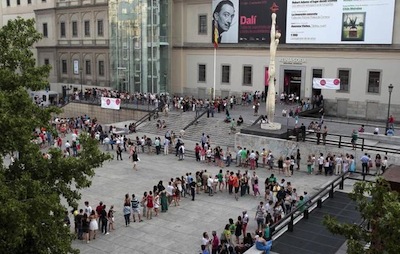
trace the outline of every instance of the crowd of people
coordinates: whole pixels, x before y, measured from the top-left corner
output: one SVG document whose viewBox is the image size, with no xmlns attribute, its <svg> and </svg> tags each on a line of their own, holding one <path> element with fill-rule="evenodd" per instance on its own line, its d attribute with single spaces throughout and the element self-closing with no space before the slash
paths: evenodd
<svg viewBox="0 0 400 254">
<path fill-rule="evenodd" d="M 226 192 L 236 200 L 246 195 L 264 198 L 257 207 L 254 219 L 257 224 L 257 230 L 252 233 L 246 231 L 250 216 L 245 210 L 238 218 L 235 223 L 231 217 L 220 235 L 214 230 L 211 239 L 206 231 L 203 235 L 201 248 L 204 253 L 242 253 L 256 243 L 257 249 L 268 250 L 272 247 L 270 226 L 280 220 L 285 215 L 297 207 L 301 211 L 305 209 L 309 200 L 307 192 L 302 195 L 298 195 L 296 189 L 284 179 L 292 176 L 296 171 L 300 171 L 302 158 L 299 148 L 294 154 L 286 155 L 273 155 L 272 151 L 264 148 L 261 151 L 239 147 L 234 151 L 227 148 L 226 151 L 219 146 L 212 143 L 209 135 L 203 133 L 194 148 L 195 156 L 197 161 L 206 165 L 215 165 L 218 171 L 213 172 L 216 168 L 210 168 L 195 172 L 189 172 L 185 175 L 169 179 L 166 188 L 161 179 L 151 190 L 145 191 L 140 199 L 134 194 L 127 193 L 124 198 L 122 209 L 125 221 L 125 226 L 129 226 L 131 222 L 141 222 L 145 219 L 150 220 L 162 213 L 166 213 L 171 205 L 180 206 L 182 197 L 189 197 L 195 202 L 195 196 L 203 192 L 211 196 Z M 45 130 L 36 131 L 35 136 L 43 147 L 53 145 L 65 150 L 65 156 L 76 156 L 79 149 L 74 150 L 74 144 L 79 146 L 78 129 L 86 131 L 104 145 L 106 150 L 116 150 L 118 160 L 122 160 L 124 151 L 132 160 L 135 169 L 139 159 L 138 154 L 147 152 L 159 155 L 164 147 L 164 155 L 169 155 L 171 150 L 175 149 L 175 155 L 184 160 L 185 149 L 183 138 L 176 135 L 173 131 L 167 130 L 163 139 L 156 137 L 152 139 L 146 136 L 132 138 L 126 137 L 132 128 L 125 126 L 124 133 L 120 135 L 114 125 L 107 131 L 93 119 L 85 115 L 71 119 L 63 118 L 55 118 L 53 123 L 60 134 L 54 138 Z M 378 154 L 371 160 L 371 155 L 365 154 L 358 160 L 352 154 L 336 155 L 329 153 L 325 156 L 321 153 L 318 157 L 313 154 L 309 154 L 306 162 L 308 174 L 337 175 L 346 171 L 354 172 L 357 160 L 362 163 L 362 173 L 370 173 L 374 167 L 377 175 L 385 171 L 388 165 L 388 157 L 383 158 Z M 105 236 L 114 229 L 114 205 L 110 205 L 108 209 L 101 201 L 95 210 L 91 209 L 89 202 L 85 202 L 84 209 L 73 209 L 75 229 L 78 239 L 82 239 L 88 243 L 96 238 L 99 228 Z M 271 170 L 272 175 L 263 181 L 257 176 L 256 169 L 260 167 Z M 224 175 L 222 168 L 231 166 L 235 159 L 238 170 L 226 170 Z M 63 144 L 62 139 L 67 133 L 71 133 L 72 146 L 68 140 Z M 227 107 L 227 101 L 222 100 L 214 109 Z M 286 178 L 277 179 L 276 174 L 281 175 Z M 260 182 L 264 182 L 264 189 L 260 188 Z M 64 223 L 68 224 L 67 217 Z M 177 108 L 181 107 L 179 101 Z"/>
</svg>

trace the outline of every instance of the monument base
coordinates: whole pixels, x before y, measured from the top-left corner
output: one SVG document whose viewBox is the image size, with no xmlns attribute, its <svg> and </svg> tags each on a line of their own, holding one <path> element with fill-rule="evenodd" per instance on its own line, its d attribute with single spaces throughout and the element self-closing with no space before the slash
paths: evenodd
<svg viewBox="0 0 400 254">
<path fill-rule="evenodd" d="M 261 129 L 268 130 L 280 130 L 281 128 L 281 124 L 279 123 L 274 122 L 276 123 L 261 123 Z"/>
</svg>

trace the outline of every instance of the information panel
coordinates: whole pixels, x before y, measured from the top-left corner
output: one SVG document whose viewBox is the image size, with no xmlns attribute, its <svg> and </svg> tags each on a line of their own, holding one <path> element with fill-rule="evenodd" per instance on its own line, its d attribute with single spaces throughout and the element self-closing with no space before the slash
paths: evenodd
<svg viewBox="0 0 400 254">
<path fill-rule="evenodd" d="M 286 43 L 294 43 L 305 44 L 309 43 L 322 44 L 326 43 L 337 44 L 392 44 L 395 0 L 287 0 Z"/>
</svg>

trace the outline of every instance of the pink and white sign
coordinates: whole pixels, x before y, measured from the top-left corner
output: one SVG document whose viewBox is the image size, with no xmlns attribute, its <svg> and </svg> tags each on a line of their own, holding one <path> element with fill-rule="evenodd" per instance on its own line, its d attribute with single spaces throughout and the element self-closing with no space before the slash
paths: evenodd
<svg viewBox="0 0 400 254">
<path fill-rule="evenodd" d="M 119 98 L 113 98 L 105 97 L 101 97 L 101 107 L 103 108 L 119 110 L 120 109 L 121 101 Z"/>
<path fill-rule="evenodd" d="M 313 88 L 316 89 L 324 89 L 339 90 L 340 88 L 340 79 L 336 78 L 313 78 Z"/>
</svg>

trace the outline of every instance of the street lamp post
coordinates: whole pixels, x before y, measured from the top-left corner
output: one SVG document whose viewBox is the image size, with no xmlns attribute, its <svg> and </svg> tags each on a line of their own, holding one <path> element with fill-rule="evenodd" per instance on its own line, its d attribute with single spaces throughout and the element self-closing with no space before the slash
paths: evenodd
<svg viewBox="0 0 400 254">
<path fill-rule="evenodd" d="M 81 93 L 80 100 L 84 99 L 83 98 L 83 94 L 84 96 L 83 91 L 83 71 L 82 66 L 79 70 L 80 72 L 80 76 L 81 90 L 80 95 Z"/>
<path fill-rule="evenodd" d="M 389 122 L 390 112 L 391 100 L 391 96 L 393 89 L 394 88 L 392 84 L 391 83 L 388 87 L 389 94 L 388 109 L 386 122 L 386 126 L 385 135 L 387 135 L 387 132 L 389 128 Z"/>
</svg>

